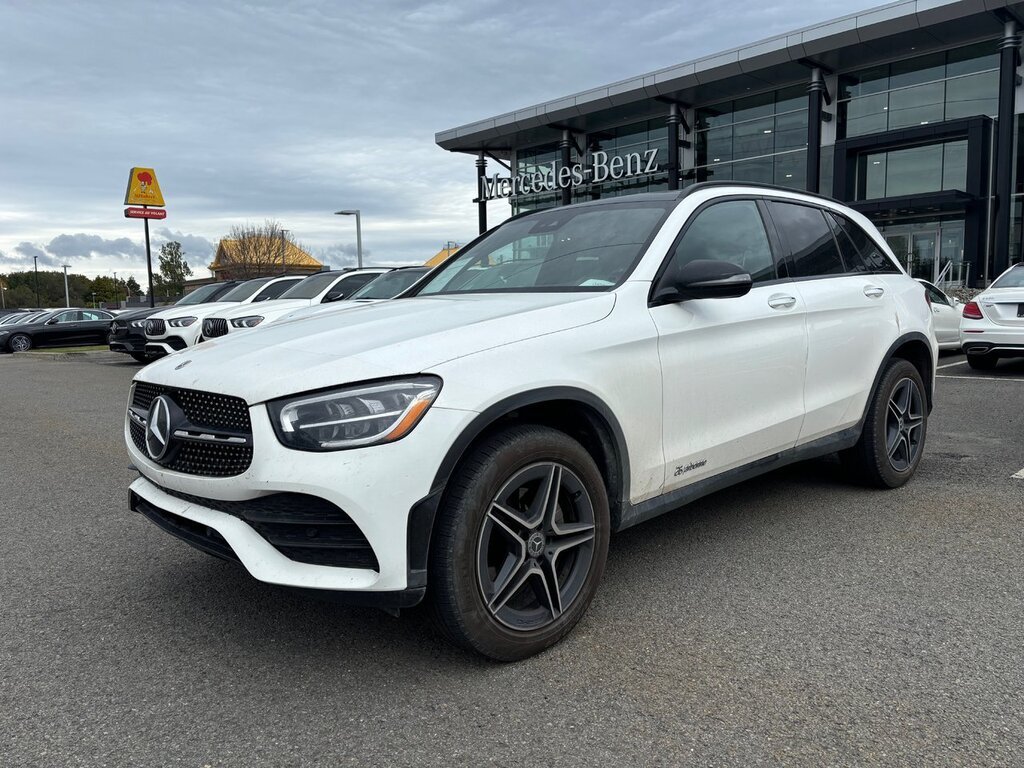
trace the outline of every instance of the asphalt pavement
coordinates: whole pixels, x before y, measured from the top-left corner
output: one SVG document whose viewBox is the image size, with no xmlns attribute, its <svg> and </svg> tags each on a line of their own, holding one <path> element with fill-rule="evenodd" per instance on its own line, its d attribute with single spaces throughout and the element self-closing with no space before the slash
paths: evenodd
<svg viewBox="0 0 1024 768">
<path fill-rule="evenodd" d="M 129 382 L 138 365 L 110 357 L 49 359 L 6 355 L 0 366 L 0 766 L 448 766 L 453 765 L 1024 766 L 1024 480 L 1011 477 L 1024 469 L 1024 362 L 1004 362 L 993 372 L 976 373 L 956 356 L 942 358 L 925 456 L 914 481 L 888 493 L 850 486 L 833 461 L 818 461 L 775 472 L 613 537 L 605 579 L 588 614 L 565 642 L 536 658 L 512 665 L 493 664 L 452 649 L 436 636 L 420 610 L 394 617 L 372 610 L 337 606 L 255 582 L 238 566 L 211 558 L 166 535 L 127 508 L 127 486 L 134 477 L 122 443 L 122 421 Z"/>
</svg>

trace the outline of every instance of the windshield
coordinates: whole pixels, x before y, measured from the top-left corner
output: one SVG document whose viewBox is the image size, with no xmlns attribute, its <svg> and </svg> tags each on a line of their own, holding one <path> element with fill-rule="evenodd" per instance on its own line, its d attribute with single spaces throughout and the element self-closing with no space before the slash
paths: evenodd
<svg viewBox="0 0 1024 768">
<path fill-rule="evenodd" d="M 219 293 L 223 286 L 216 284 L 203 286 L 190 293 L 177 302 L 176 306 L 192 305 L 204 303 L 211 300 Z"/>
<path fill-rule="evenodd" d="M 229 302 L 238 302 L 243 301 L 251 297 L 267 283 L 273 278 L 267 277 L 247 281 L 239 285 L 219 298 L 218 301 Z"/>
<path fill-rule="evenodd" d="M 310 276 L 293 285 L 280 295 L 279 299 L 313 299 L 332 285 L 332 284 L 342 276 L 337 272 L 329 272 Z"/>
<path fill-rule="evenodd" d="M 509 221 L 475 244 L 463 250 L 418 291 L 419 295 L 480 292 L 599 291 L 619 285 L 627 276 L 676 201 L 640 201 L 636 202 L 550 209 Z"/>
<path fill-rule="evenodd" d="M 1024 266 L 1016 266 L 992 283 L 991 288 L 1019 288 L 1024 287 Z"/>
<path fill-rule="evenodd" d="M 411 286 L 429 271 L 428 267 L 415 269 L 400 269 L 381 275 L 353 293 L 350 299 L 389 299 L 396 296 Z"/>
</svg>

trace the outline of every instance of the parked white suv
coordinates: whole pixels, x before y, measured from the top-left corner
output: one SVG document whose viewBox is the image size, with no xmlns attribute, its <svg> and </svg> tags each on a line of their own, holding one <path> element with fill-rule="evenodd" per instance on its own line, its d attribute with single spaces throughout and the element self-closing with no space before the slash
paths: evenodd
<svg viewBox="0 0 1024 768">
<path fill-rule="evenodd" d="M 242 283 L 213 302 L 184 307 L 176 305 L 151 315 L 147 318 L 145 326 L 146 343 L 145 352 L 151 355 L 165 355 L 193 346 L 202 340 L 202 321 L 211 314 L 227 308 L 272 300 L 277 298 L 290 287 L 301 281 L 303 276 L 287 276 L 255 278 Z"/>
<path fill-rule="evenodd" d="M 210 342 L 140 370 L 131 388 L 125 426 L 127 448 L 141 475 L 131 486 L 131 506 L 167 531 L 216 556 L 238 561 L 260 581 L 333 592 L 392 609 L 418 603 L 427 591 L 439 626 L 452 641 L 495 659 L 519 659 L 551 645 L 568 632 L 588 607 L 604 569 L 610 535 L 722 488 L 794 461 L 836 452 L 866 482 L 885 489 L 906 483 L 922 458 L 938 351 L 923 287 L 900 269 L 879 234 L 863 216 L 825 198 L 757 185 L 698 184 L 683 192 L 643 194 L 539 211 L 512 218 L 464 248 L 405 296 L 345 313 L 342 325 L 332 315 L 302 319 Z"/>
<path fill-rule="evenodd" d="M 263 302 L 257 307 L 244 304 L 229 305 L 212 313 L 202 320 L 202 337 L 207 340 L 251 329 L 274 321 L 292 312 L 316 306 L 334 306 L 336 302 L 344 300 L 373 280 L 387 272 L 388 268 L 369 268 L 360 270 L 330 271 L 313 274 L 292 285 L 277 298 Z"/>
</svg>

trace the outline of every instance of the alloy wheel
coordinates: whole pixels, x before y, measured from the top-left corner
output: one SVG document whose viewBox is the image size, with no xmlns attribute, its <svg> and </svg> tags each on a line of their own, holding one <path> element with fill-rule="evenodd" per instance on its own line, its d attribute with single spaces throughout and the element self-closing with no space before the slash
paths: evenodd
<svg viewBox="0 0 1024 768">
<path fill-rule="evenodd" d="M 899 472 L 905 472 L 914 465 L 921 450 L 924 420 L 923 397 L 915 382 L 909 378 L 903 378 L 896 384 L 888 401 L 885 432 L 886 450 L 889 462 L 893 469 Z"/>
<path fill-rule="evenodd" d="M 505 482 L 491 502 L 481 527 L 477 548 L 477 573 L 479 586 L 488 612 L 500 623 L 513 630 L 530 631 L 541 629 L 556 621 L 573 604 L 585 585 L 594 555 L 595 517 L 592 501 L 583 483 L 571 469 L 558 462 L 541 462 L 521 469 Z"/>
<path fill-rule="evenodd" d="M 29 338 L 23 335 L 16 335 L 11 341 L 12 349 L 16 352 L 24 352 L 31 349 L 31 342 Z"/>
</svg>

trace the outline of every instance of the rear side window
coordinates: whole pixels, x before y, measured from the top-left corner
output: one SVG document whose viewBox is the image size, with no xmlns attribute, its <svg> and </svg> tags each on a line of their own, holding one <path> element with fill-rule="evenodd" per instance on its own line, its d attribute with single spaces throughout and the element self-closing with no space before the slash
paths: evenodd
<svg viewBox="0 0 1024 768">
<path fill-rule="evenodd" d="M 714 204 L 700 211 L 688 226 L 673 255 L 668 270 L 677 271 L 690 262 L 698 260 L 715 260 L 733 263 L 744 269 L 756 283 L 776 279 L 776 271 L 768 238 L 756 202 L 749 200 L 731 200 Z"/>
<path fill-rule="evenodd" d="M 297 278 L 290 280 L 282 280 L 271 284 L 262 289 L 253 300 L 254 303 L 263 301 L 276 299 L 285 291 L 293 285 L 301 280 L 301 278 Z"/>
<path fill-rule="evenodd" d="M 837 237 L 844 254 L 850 272 L 891 273 L 898 272 L 897 268 L 878 246 L 872 238 L 857 225 L 842 215 L 830 212 L 830 217 L 837 223 L 841 233 L 837 231 Z"/>
<path fill-rule="evenodd" d="M 822 211 L 815 207 L 800 204 L 771 201 L 769 204 L 772 218 L 784 244 L 786 253 L 785 263 L 790 277 L 801 278 L 844 274 L 845 268 L 830 227 Z"/>
</svg>

